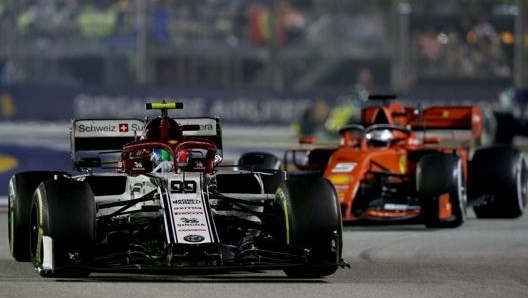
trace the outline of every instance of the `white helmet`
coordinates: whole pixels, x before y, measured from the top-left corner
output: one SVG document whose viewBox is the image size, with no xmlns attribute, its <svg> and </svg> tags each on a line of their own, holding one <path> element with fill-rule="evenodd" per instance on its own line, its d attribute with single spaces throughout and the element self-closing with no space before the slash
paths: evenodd
<svg viewBox="0 0 528 298">
<path fill-rule="evenodd" d="M 384 147 L 389 145 L 390 143 L 394 138 L 394 136 L 390 129 L 380 129 L 378 130 L 373 130 L 369 132 L 365 136 L 369 143 L 370 144 L 376 147 Z"/>
</svg>

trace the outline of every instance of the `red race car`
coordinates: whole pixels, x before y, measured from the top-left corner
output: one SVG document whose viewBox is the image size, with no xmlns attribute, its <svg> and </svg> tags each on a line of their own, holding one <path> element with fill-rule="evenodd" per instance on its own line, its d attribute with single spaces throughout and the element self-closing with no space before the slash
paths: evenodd
<svg viewBox="0 0 528 298">
<path fill-rule="evenodd" d="M 317 146 L 313 137 L 301 137 L 299 141 L 302 147 L 285 151 L 283 164 L 291 176 L 308 175 L 322 176 L 330 180 L 336 189 L 344 223 L 363 220 L 378 222 L 420 222 L 431 228 L 454 227 L 460 226 L 465 221 L 467 205 L 471 205 L 478 218 L 490 217 L 511 218 L 521 216 L 526 203 L 527 183 L 527 167 L 522 154 L 516 147 L 507 146 L 479 147 L 470 155 L 472 146 L 479 137 L 482 128 L 480 110 L 473 106 L 439 106 L 422 109 L 406 107 L 388 97 L 372 97 L 385 100 L 382 104 L 364 108 L 362 112 L 362 124 L 349 124 L 340 129 L 340 144 L 336 146 Z"/>
</svg>

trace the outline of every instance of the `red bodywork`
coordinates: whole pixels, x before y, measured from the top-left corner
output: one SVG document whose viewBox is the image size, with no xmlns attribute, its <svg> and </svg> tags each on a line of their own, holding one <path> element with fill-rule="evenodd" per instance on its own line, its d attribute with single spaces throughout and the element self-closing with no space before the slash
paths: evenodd
<svg viewBox="0 0 528 298">
<path fill-rule="evenodd" d="M 412 107 L 405 107 L 397 102 L 393 102 L 383 106 L 376 106 L 363 108 L 361 114 L 361 122 L 364 127 L 373 124 L 387 123 L 407 126 L 414 130 L 444 130 L 469 132 L 470 134 L 466 139 L 460 141 L 470 141 L 479 139 L 482 133 L 483 125 L 483 116 L 479 106 L 436 106 L 428 107 L 422 110 Z"/>
<path fill-rule="evenodd" d="M 418 161 L 423 155 L 435 152 L 451 152 L 458 155 L 462 163 L 464 177 L 467 177 L 469 143 L 479 137 L 482 130 L 482 116 L 478 107 L 466 106 L 431 107 L 420 111 L 414 108 L 405 107 L 396 101 L 387 105 L 365 108 L 362 112 L 362 125 L 350 125 L 340 130 L 341 139 L 339 146 L 317 146 L 314 139 L 304 137 L 299 140 L 303 147 L 286 151 L 284 158 L 284 164 L 292 175 L 311 173 L 315 175 L 319 174 L 330 180 L 335 187 L 339 199 L 344 223 L 364 219 L 378 221 L 397 221 L 420 217 L 421 211 L 420 201 L 416 196 L 416 170 Z M 367 132 L 373 127 L 382 125 L 400 127 L 392 132 L 394 137 L 386 146 L 378 147 L 360 131 L 364 126 Z M 359 214 L 353 210 L 354 200 L 375 187 L 380 188 L 379 204 L 374 204 Z M 448 136 L 455 130 L 470 131 L 469 135 L 463 139 L 446 137 L 446 133 L 440 136 L 431 134 L 434 130 L 448 130 Z M 451 217 L 451 207 L 446 199 L 440 198 L 440 218 Z"/>
</svg>

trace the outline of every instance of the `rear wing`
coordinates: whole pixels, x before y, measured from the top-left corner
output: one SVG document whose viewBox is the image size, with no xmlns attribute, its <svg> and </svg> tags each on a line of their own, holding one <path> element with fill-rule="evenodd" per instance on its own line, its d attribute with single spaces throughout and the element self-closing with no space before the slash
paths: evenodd
<svg viewBox="0 0 528 298">
<path fill-rule="evenodd" d="M 143 134 L 145 121 L 138 119 L 76 119 L 71 121 L 70 134 L 71 158 L 75 168 L 87 168 L 101 167 L 107 163 L 118 165 L 121 151 L 125 145 L 140 138 Z M 219 118 L 209 117 L 190 117 L 186 118 L 172 118 L 180 125 L 184 137 L 196 137 L 209 140 L 215 143 L 218 150 L 217 154 L 221 156 L 223 150 L 221 128 Z M 107 155 L 112 157 L 106 162 L 101 162 L 101 155 Z"/>
<path fill-rule="evenodd" d="M 465 139 L 471 140 L 479 138 L 482 134 L 483 120 L 482 112 L 478 106 L 432 106 L 417 112 L 410 115 L 408 123 L 412 130 L 419 131 L 421 130 L 429 132 L 434 131 L 451 131 L 453 135 L 458 132 L 459 138 L 460 140 L 461 132 L 466 132 Z"/>
<path fill-rule="evenodd" d="M 145 121 L 137 119 L 81 119 L 79 120 L 72 120 L 70 131 L 71 137 L 71 146 L 72 152 L 81 151 L 119 150 L 127 143 L 133 141 L 141 136 Z"/>
<path fill-rule="evenodd" d="M 71 158 L 75 168 L 77 169 L 86 167 L 90 168 L 97 167 L 102 167 L 101 162 L 100 153 L 114 153 L 114 159 L 118 159 L 121 151 L 124 145 L 137 139 L 141 136 L 144 126 L 144 121 L 139 119 L 75 119 L 71 121 L 70 134 Z M 117 160 L 115 162 L 117 167 Z"/>
<path fill-rule="evenodd" d="M 220 123 L 220 119 L 216 117 L 188 117 L 184 118 L 172 118 L 179 124 L 183 131 L 183 137 L 196 137 L 208 140 L 213 142 L 216 145 L 218 152 L 216 153 L 222 157 L 223 154 L 222 132 Z"/>
</svg>

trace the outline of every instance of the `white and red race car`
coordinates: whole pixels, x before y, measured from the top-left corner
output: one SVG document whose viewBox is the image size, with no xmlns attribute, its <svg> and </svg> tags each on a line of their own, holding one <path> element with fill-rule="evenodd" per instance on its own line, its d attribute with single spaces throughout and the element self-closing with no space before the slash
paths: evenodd
<svg viewBox="0 0 528 298">
<path fill-rule="evenodd" d="M 12 176 L 9 185 L 9 239 L 11 254 L 16 261 L 29 261 L 42 277 L 82 277 L 94 272 L 118 272 L 162 274 L 211 273 L 254 270 L 282 270 L 290 277 L 321 277 L 333 274 L 339 268 L 347 265 L 342 259 L 342 223 L 339 205 L 334 188 L 328 180 L 317 177 L 288 178 L 283 170 L 250 170 L 221 166 L 222 144 L 220 121 L 216 118 L 170 118 L 167 110 L 184 108 L 182 103 L 146 103 L 146 109 L 160 109 L 161 116 L 146 121 L 134 119 L 89 119 L 73 120 L 71 127 L 71 154 L 75 169 L 83 171 L 77 175 L 61 171 L 41 171 L 21 172 Z M 258 163 L 259 156 L 254 154 L 252 163 Z"/>
</svg>

